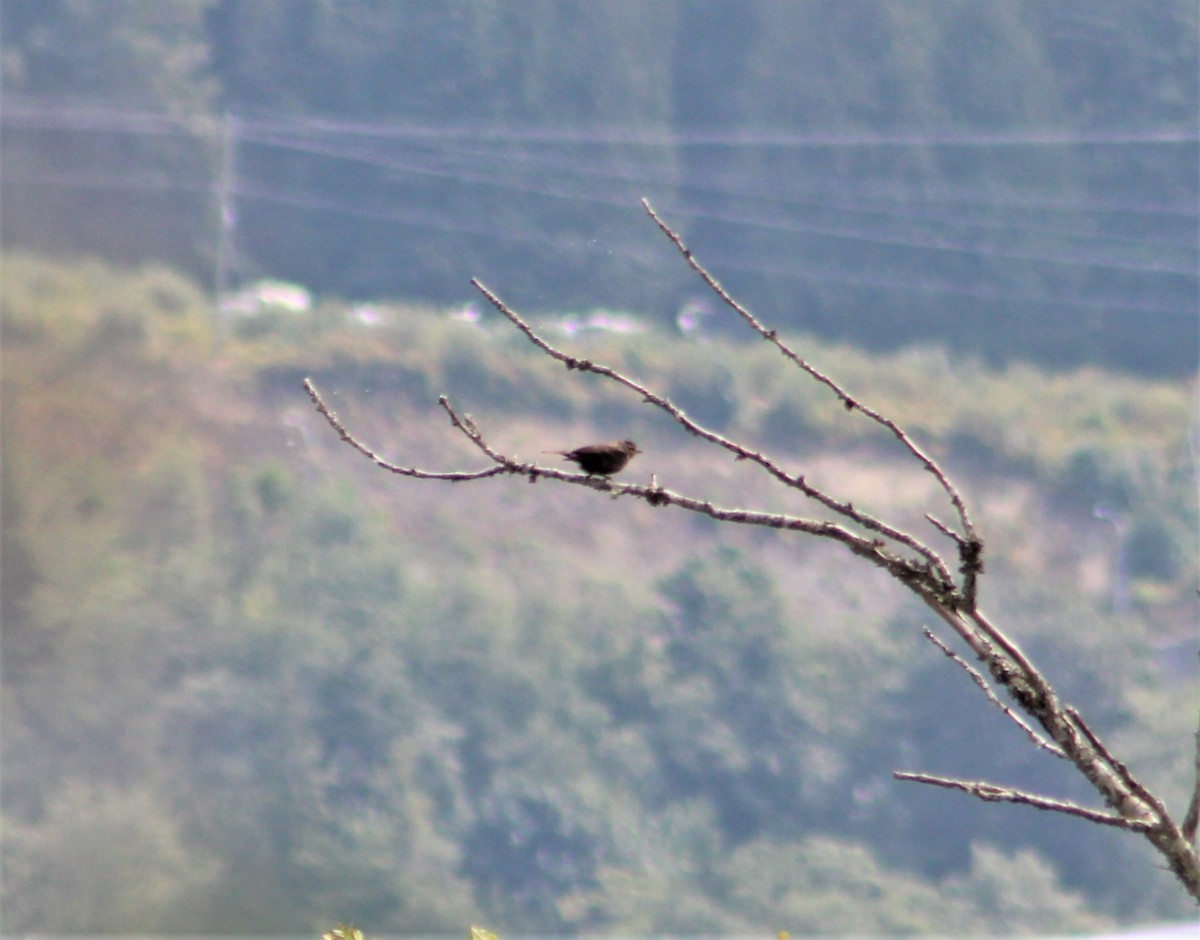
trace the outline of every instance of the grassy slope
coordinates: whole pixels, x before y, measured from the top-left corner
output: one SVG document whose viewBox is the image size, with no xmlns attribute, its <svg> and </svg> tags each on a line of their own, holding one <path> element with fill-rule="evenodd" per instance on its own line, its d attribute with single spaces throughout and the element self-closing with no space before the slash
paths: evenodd
<svg viewBox="0 0 1200 940">
<path fill-rule="evenodd" d="M 14 578 L 12 547 L 28 549 L 33 586 L 6 583 L 5 604 L 39 604 L 47 621 L 80 616 L 88 603 L 101 618 L 127 601 L 91 597 L 83 587 L 131 545 L 141 560 L 170 565 L 172 544 L 202 541 L 213 525 L 175 497 L 191 487 L 214 495 L 239 467 L 285 465 L 304 488 L 348 481 L 411 551 L 412 576 L 469 562 L 496 604 L 531 596 L 620 590 L 643 607 L 656 605 L 655 584 L 712 541 L 714 527 L 704 519 L 570 487 L 498 479 L 475 484 L 419 483 L 386 475 L 341 443 L 310 406 L 298 379 L 312 374 L 352 430 L 388 459 L 435 468 L 481 465 L 435 404 L 442 390 L 475 416 L 495 447 L 525 456 L 627 432 L 646 450 L 626 475 L 733 505 L 811 513 L 813 508 L 773 487 L 764 474 L 690 438 L 670 422 L 589 377 L 567 375 L 497 324 L 467 325 L 434 311 L 390 305 L 380 327 L 347 322 L 342 307 L 326 304 L 311 317 L 266 319 L 233 331 L 214 349 L 205 302 L 190 285 L 161 270 L 127 275 L 97 266 L 63 268 L 20 257 L 6 262 L 3 290 L 6 579 Z M 1083 632 L 1107 681 L 1117 684 L 1154 664 L 1105 660 L 1105 630 L 1136 630 L 1162 645 L 1194 627 L 1195 555 L 1184 558 L 1171 575 L 1134 582 L 1134 606 L 1121 620 L 1100 616 L 1112 597 L 1112 529 L 1092 516 L 1094 496 L 1129 489 L 1130 511 L 1194 527 L 1195 491 L 1186 443 L 1194 388 L 1087 371 L 1049 376 L 1019 365 L 999 372 L 923 349 L 883 358 L 800 339 L 805 354 L 871 404 L 890 411 L 945 463 L 967 494 L 992 551 L 984 601 L 1024 644 L 1064 628 Z M 729 434 L 745 436 L 841 497 L 932 537 L 922 514 L 949 515 L 929 477 L 905 462 L 892 441 L 813 390 L 768 349 L 652 336 L 592 336 L 563 342 L 599 361 L 619 363 L 649 384 L 669 390 Z M 838 548 L 767 531 L 726 529 L 721 536 L 773 570 L 791 614 L 847 644 L 896 642 L 888 624 L 907 602 L 902 593 Z M 1151 779 L 1177 801 L 1186 781 L 1187 761 L 1134 738 L 1126 746 L 1152 766 Z M 1187 711 L 1169 706 L 1188 692 L 1182 685 L 1144 708 L 1168 741 L 1187 736 Z M 6 672 L 38 652 L 13 643 L 6 627 Z M 1067 624 L 1046 613 L 1067 594 L 1082 615 Z M 63 714 L 63 727 L 112 717 Z"/>
</svg>

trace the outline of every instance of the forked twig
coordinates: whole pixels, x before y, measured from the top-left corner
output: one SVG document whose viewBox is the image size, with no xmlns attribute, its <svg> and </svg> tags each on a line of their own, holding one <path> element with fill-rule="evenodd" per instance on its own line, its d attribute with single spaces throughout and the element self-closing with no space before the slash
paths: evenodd
<svg viewBox="0 0 1200 940">
<path fill-rule="evenodd" d="M 1181 833 L 1184 839 L 1195 846 L 1197 831 L 1200 826 L 1200 730 L 1194 734 L 1195 743 L 1194 770 L 1194 778 L 1193 791 L 1181 827 Z"/>
<path fill-rule="evenodd" d="M 1193 785 L 1193 789 L 1181 827 L 1182 837 L 1192 846 L 1196 846 L 1197 831 L 1200 826 L 1200 727 L 1194 734 Z M 1200 589 L 1196 592 L 1200 596 Z"/>
<path fill-rule="evenodd" d="M 722 521 L 802 532 L 837 541 L 888 572 L 915 592 L 982 661 L 995 684 L 1010 693 L 1022 712 L 1042 727 L 1046 736 L 996 696 L 984 675 L 926 629 L 925 635 L 968 674 L 988 699 L 1024 731 L 1036 746 L 1070 761 L 1107 803 L 1113 812 L 1090 809 L 1073 803 L 984 782 L 897 771 L 893 777 L 966 792 L 986 801 L 1020 803 L 1143 834 L 1157 849 L 1189 893 L 1200 901 L 1200 859 L 1193 844 L 1200 821 L 1200 733 L 1196 742 L 1196 785 L 1182 827 L 1176 827 L 1164 806 L 1101 741 L 1075 709 L 1062 703 L 1052 686 L 1011 637 L 991 623 L 977 605 L 977 581 L 983 570 L 983 543 L 972 522 L 963 498 L 945 472 L 895 422 L 860 402 L 834 380 L 811 365 L 740 305 L 692 254 L 678 234 L 643 200 L 646 211 L 691 267 L 730 309 L 806 374 L 831 390 L 848 410 L 857 410 L 890 432 L 937 482 L 957 513 L 959 530 L 929 514 L 930 525 L 957 545 L 960 581 L 956 583 L 942 557 L 922 540 L 810 485 L 801 474 L 790 474 L 769 457 L 698 424 L 670 400 L 615 369 L 555 349 L 479 280 L 471 280 L 484 297 L 540 350 L 569 369 L 595 373 L 617 383 L 669 415 L 691 433 L 765 469 L 775 480 L 813 499 L 851 525 L 722 506 L 662 488 L 653 476 L 649 484 L 615 483 L 609 479 L 521 462 L 492 447 L 468 415 L 459 415 L 444 396 L 439 401 L 452 423 L 493 465 L 484 470 L 440 472 L 400 466 L 385 460 L 353 437 L 307 379 L 303 385 L 320 413 L 345 442 L 388 472 L 423 479 L 467 481 L 505 474 L 524 476 L 532 482 L 543 477 L 642 500 L 653 506 L 674 506 Z"/>
<path fill-rule="evenodd" d="M 1170 818 L 1165 805 L 1131 773 L 1127 766 L 1112 753 L 1073 706 L 1068 705 L 1063 709 L 1073 723 L 1085 736 L 1088 741 L 1101 757 L 1127 785 L 1132 793 L 1153 809 L 1158 817 L 1165 820 Z"/>
<path fill-rule="evenodd" d="M 890 525 L 859 509 L 849 502 L 840 501 L 808 483 L 803 476 L 790 474 L 767 456 L 700 425 L 666 397 L 654 392 L 646 386 L 611 367 L 573 356 L 555 347 L 542 337 L 518 314 L 477 278 L 470 281 L 497 311 L 501 313 L 536 346 L 552 358 L 564 364 L 568 369 L 591 372 L 609 379 L 636 393 L 643 401 L 664 411 L 691 433 L 727 450 L 740 459 L 748 460 L 762 467 L 776 479 L 852 522 L 904 545 L 923 557 L 948 588 L 953 583 L 948 567 L 937 553 L 911 535 Z"/>
<path fill-rule="evenodd" d="M 304 379 L 304 386 L 317 409 L 341 439 L 385 470 L 409 477 L 455 482 L 482 479 L 504 473 L 527 476 L 531 481 L 544 478 L 581 485 L 618 495 L 627 495 L 643 499 L 654 506 L 672 505 L 709 516 L 719 521 L 793 531 L 800 531 L 841 542 L 853 551 L 895 574 L 913 577 L 912 563 L 886 550 L 878 541 L 865 538 L 834 523 L 781 514 L 723 507 L 662 488 L 654 481 L 648 486 L 614 482 L 606 478 L 520 462 L 495 450 L 468 416 L 458 414 L 444 395 L 439 398 L 439 403 L 448 414 L 454 427 L 461 432 L 496 465 L 481 471 L 434 471 L 399 466 L 382 458 L 352 435 L 326 403 L 310 379 Z"/>
<path fill-rule="evenodd" d="M 979 672 L 948 646 L 928 628 L 924 628 L 923 633 L 928 640 L 940 649 L 943 654 L 962 668 L 990 702 L 1011 720 L 1020 727 L 1035 745 L 1057 757 L 1065 759 L 1066 755 L 1061 748 L 1045 739 L 1027 722 L 1011 708 L 1002 702 Z"/>
<path fill-rule="evenodd" d="M 947 495 L 958 514 L 967 540 L 977 539 L 965 502 L 953 484 L 933 459 L 923 452 L 895 422 L 854 398 L 834 380 L 814 367 L 782 341 L 775 330 L 767 328 L 746 308 L 730 295 L 714 276 L 697 260 L 678 234 L 656 212 L 647 199 L 642 199 L 642 205 L 659 228 L 675 245 L 686 261 L 727 306 L 733 310 L 753 329 L 770 342 L 788 359 L 814 379 L 829 388 L 848 410 L 858 410 L 872 420 L 889 430 L 937 481 Z"/>
<path fill-rule="evenodd" d="M 359 441 L 346 429 L 336 414 L 324 401 L 310 379 L 306 378 L 303 383 L 304 387 L 317 409 L 338 434 L 341 440 L 353 447 L 381 468 L 395 474 L 421 479 L 432 479 L 458 482 L 488 478 L 508 471 L 506 466 L 500 465 L 477 471 L 449 471 L 443 472 L 423 470 L 418 468 L 400 466 L 386 460 Z M 443 396 L 442 402 L 457 423 L 457 417 L 450 409 Z"/>
</svg>

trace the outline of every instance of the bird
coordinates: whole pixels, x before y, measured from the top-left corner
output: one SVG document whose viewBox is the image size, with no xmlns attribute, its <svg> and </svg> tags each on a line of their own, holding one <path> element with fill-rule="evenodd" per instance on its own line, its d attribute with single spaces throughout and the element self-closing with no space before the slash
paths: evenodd
<svg viewBox="0 0 1200 940">
<path fill-rule="evenodd" d="M 586 445 L 567 451 L 546 451 L 546 453 L 558 454 L 566 459 L 577 463 L 582 470 L 589 475 L 599 475 L 606 476 L 614 474 L 623 469 L 635 455 L 641 452 L 635 443 L 629 439 L 615 442 Z"/>
</svg>

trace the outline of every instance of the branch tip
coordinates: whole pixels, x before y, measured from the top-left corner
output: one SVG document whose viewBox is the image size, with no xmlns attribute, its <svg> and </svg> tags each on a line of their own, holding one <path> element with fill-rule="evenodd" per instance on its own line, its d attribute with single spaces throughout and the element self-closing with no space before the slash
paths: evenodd
<svg viewBox="0 0 1200 940">
<path fill-rule="evenodd" d="M 900 771 L 893 771 L 893 778 L 901 781 L 921 783 L 968 793 L 986 802 L 1007 802 L 1028 805 L 1038 809 L 1071 815 L 1094 823 L 1137 832 L 1145 832 L 1152 827 L 1146 820 L 1132 819 L 1081 806 L 1070 802 L 997 785 L 984 781 L 969 781 L 929 774 Z"/>
</svg>

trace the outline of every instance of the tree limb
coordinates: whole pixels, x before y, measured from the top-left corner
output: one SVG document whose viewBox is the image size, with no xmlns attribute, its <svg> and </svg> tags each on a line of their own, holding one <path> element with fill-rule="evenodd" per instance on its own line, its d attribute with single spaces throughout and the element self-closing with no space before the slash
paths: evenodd
<svg viewBox="0 0 1200 940">
<path fill-rule="evenodd" d="M 989 701 L 1023 730 L 1033 743 L 1040 748 L 1060 758 L 1066 757 L 1061 748 L 1049 742 L 1027 723 L 1024 719 L 998 698 L 981 674 L 957 654 L 930 630 L 926 628 L 922 631 L 927 639 L 941 650 L 944 655 L 956 663 L 967 673 Z"/>
<path fill-rule="evenodd" d="M 385 470 L 404 476 L 459 482 L 506 474 L 550 479 L 644 500 L 652 506 L 674 506 L 722 521 L 795 531 L 834 540 L 886 571 L 916 594 L 974 653 L 994 681 L 1045 734 L 1000 702 L 983 675 L 926 630 L 926 635 L 965 670 L 990 701 L 1019 725 L 1036 746 L 1069 760 L 1111 808 L 1110 813 L 984 782 L 896 772 L 895 778 L 961 790 L 988 801 L 1021 803 L 1142 834 L 1154 845 L 1185 889 L 1200 901 L 1200 860 L 1194 842 L 1200 819 L 1200 732 L 1196 742 L 1197 785 L 1181 828 L 1175 824 L 1162 802 L 1113 754 L 1073 707 L 1063 704 L 1048 680 L 1008 634 L 994 625 L 978 607 L 977 586 L 983 571 L 984 541 L 975 528 L 963 498 L 943 469 L 892 420 L 853 397 L 838 383 L 808 363 L 728 293 L 646 201 L 642 202 L 650 217 L 720 300 L 805 374 L 831 390 L 849 411 L 858 411 L 893 435 L 926 473 L 931 473 L 957 513 L 958 530 L 928 514 L 929 523 L 957 546 L 959 582 L 955 580 L 943 558 L 919 538 L 809 484 L 803 475 L 789 473 L 769 456 L 700 425 L 666 397 L 613 368 L 570 355 L 547 342 L 493 292 L 475 278 L 474 287 L 536 347 L 571 370 L 592 372 L 620 385 L 673 418 L 690 433 L 762 468 L 779 483 L 806 495 L 850 525 L 870 533 L 866 536 L 842 524 L 790 515 L 724 507 L 660 487 L 653 477 L 649 485 L 631 484 L 518 461 L 494 449 L 468 415 L 459 415 L 444 396 L 438 400 L 452 422 L 493 465 L 478 471 L 434 471 L 391 464 L 354 438 L 307 379 L 304 386 L 320 413 L 345 442 Z"/>
<path fill-rule="evenodd" d="M 469 416 L 459 416 L 444 395 L 439 398 L 439 404 L 447 411 L 453 425 L 497 465 L 480 471 L 434 471 L 398 466 L 383 459 L 352 435 L 328 406 L 310 379 L 304 379 L 304 386 L 319 412 L 344 441 L 385 470 L 414 478 L 459 482 L 482 479 L 501 474 L 524 475 L 532 482 L 544 478 L 585 486 L 617 496 L 630 496 L 641 499 L 654 506 L 674 506 L 702 514 L 723 522 L 802 532 L 842 543 L 855 553 L 897 576 L 910 578 L 919 577 L 922 570 L 909 560 L 889 551 L 881 541 L 863 537 L 835 523 L 783 514 L 725 507 L 662 488 L 654 481 L 649 485 L 616 483 L 607 478 L 522 462 L 498 452 L 489 444 Z"/>
<path fill-rule="evenodd" d="M 1185 840 L 1194 845 L 1196 844 L 1197 829 L 1200 824 L 1200 730 L 1194 734 L 1195 743 L 1194 772 L 1194 782 L 1192 795 L 1181 828 L 1181 834 Z"/>
<path fill-rule="evenodd" d="M 847 502 L 839 501 L 806 482 L 804 475 L 791 475 L 767 456 L 702 426 L 667 398 L 611 367 L 575 357 L 557 349 L 539 335 L 497 295 L 476 278 L 470 281 L 499 313 L 505 316 L 538 348 L 570 369 L 590 372 L 607 378 L 636 393 L 643 401 L 664 411 L 691 433 L 727 450 L 741 460 L 748 460 L 762 467 L 776 479 L 852 522 L 904 545 L 923 557 L 948 583 L 952 582 L 947 566 L 937 553 L 911 535 L 887 524 Z"/>
<path fill-rule="evenodd" d="M 400 466 L 387 461 L 355 438 L 344 426 L 338 417 L 323 400 L 311 380 L 307 378 L 303 382 L 304 387 L 317 409 L 345 443 L 357 450 L 381 468 L 395 474 L 421 479 L 431 479 L 458 482 L 488 478 L 506 472 L 505 466 L 498 466 L 478 471 L 432 471 Z M 451 410 L 452 421 L 456 417 Z"/>
<path fill-rule="evenodd" d="M 733 298 L 716 279 L 694 256 L 684 243 L 681 236 L 663 221 L 647 200 L 643 198 L 642 205 L 659 228 L 673 243 L 687 262 L 726 305 L 736 312 L 749 326 L 774 345 L 787 359 L 834 393 L 848 410 L 857 410 L 872 420 L 889 430 L 938 482 L 947 495 L 957 512 L 966 537 L 954 536 L 961 541 L 978 539 L 964 501 L 956 488 L 934 460 L 924 453 L 896 423 L 850 395 L 840 384 L 811 365 L 783 342 L 775 330 L 766 328 L 752 313 Z"/>
<path fill-rule="evenodd" d="M 987 802 L 1008 802 L 1029 805 L 1042 810 L 1058 812 L 1078 817 L 1094 823 L 1137 832 L 1145 832 L 1151 827 L 1150 823 L 1083 807 L 1073 803 L 980 781 L 961 780 L 922 773 L 895 771 L 892 776 L 898 780 L 923 783 L 944 788 L 963 791 Z"/>
</svg>

